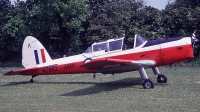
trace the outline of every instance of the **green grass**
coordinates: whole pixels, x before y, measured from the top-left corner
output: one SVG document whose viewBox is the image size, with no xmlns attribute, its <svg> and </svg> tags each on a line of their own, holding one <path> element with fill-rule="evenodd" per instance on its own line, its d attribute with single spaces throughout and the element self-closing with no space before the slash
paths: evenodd
<svg viewBox="0 0 200 112">
<path fill-rule="evenodd" d="M 131 72 L 120 74 L 116 74 L 115 76 L 109 75 L 102 75 L 98 74 L 95 80 L 92 78 L 92 74 L 63 75 L 43 76 L 34 77 L 35 83 L 28 83 L 30 77 L 22 76 L 0 76 L 0 112 L 11 112 L 15 111 L 26 112 L 60 112 L 81 111 L 89 112 L 87 111 L 114 112 L 128 112 L 137 111 L 141 112 L 150 111 L 168 111 L 172 112 L 176 111 L 195 112 L 200 112 L 200 68 L 196 67 L 186 67 L 178 68 L 177 70 L 166 67 L 160 67 L 160 72 L 168 76 L 168 84 L 161 84 L 155 83 L 155 88 L 149 90 L 143 89 L 141 84 L 141 80 L 138 72 Z M 147 71 L 149 77 L 156 82 L 156 76 L 154 76 L 152 71 L 149 68 Z M 0 68 L 0 74 L 3 74 L 5 72 L 5 68 Z"/>
</svg>

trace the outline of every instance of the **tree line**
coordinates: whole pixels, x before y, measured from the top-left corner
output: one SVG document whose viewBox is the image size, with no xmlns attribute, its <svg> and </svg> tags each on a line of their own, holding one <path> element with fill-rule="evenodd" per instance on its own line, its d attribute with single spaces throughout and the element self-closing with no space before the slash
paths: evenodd
<svg viewBox="0 0 200 112">
<path fill-rule="evenodd" d="M 167 38 L 181 36 L 191 36 L 195 30 L 198 39 L 200 32 L 199 28 L 200 20 L 200 0 L 170 0 L 164 10 L 159 10 L 150 6 L 146 6 L 145 0 L 30 0 L 22 1 L 18 0 L 13 4 L 11 4 L 10 0 L 1 0 L 0 3 L 0 62 L 15 61 L 21 61 L 21 50 L 23 42 L 26 36 L 32 36 L 37 38 L 45 47 L 51 56 L 55 58 L 61 57 L 66 54 L 67 56 L 77 54 L 83 52 L 94 42 L 111 38 L 121 37 L 121 36 L 125 37 L 126 44 L 129 46 L 133 44 L 134 36 L 135 34 L 139 34 L 149 40 L 163 38 Z M 199 52 L 198 48 L 195 52 Z"/>
</svg>

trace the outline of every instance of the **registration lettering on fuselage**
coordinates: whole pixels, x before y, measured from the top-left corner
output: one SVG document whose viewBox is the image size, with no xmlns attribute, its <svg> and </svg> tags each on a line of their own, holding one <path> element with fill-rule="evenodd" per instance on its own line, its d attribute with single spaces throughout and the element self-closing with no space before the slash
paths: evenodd
<svg viewBox="0 0 200 112">
<path fill-rule="evenodd" d="M 66 64 L 64 65 L 64 69 L 69 69 L 77 67 L 76 66 L 76 64 L 74 63 L 70 63 L 72 64 Z"/>
<path fill-rule="evenodd" d="M 58 66 L 50 66 L 46 67 L 43 67 L 42 70 L 43 73 L 47 73 L 54 72 L 58 71 Z"/>
</svg>

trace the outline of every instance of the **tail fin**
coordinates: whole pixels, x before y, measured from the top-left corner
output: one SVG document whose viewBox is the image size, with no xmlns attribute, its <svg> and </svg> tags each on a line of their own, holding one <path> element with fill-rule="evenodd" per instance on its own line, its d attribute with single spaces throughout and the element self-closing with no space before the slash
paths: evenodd
<svg viewBox="0 0 200 112">
<path fill-rule="evenodd" d="M 27 36 L 24 41 L 22 51 L 22 64 L 25 68 L 34 66 L 40 64 L 45 63 L 52 60 L 51 58 L 42 44 L 35 38 L 31 36 Z"/>
</svg>

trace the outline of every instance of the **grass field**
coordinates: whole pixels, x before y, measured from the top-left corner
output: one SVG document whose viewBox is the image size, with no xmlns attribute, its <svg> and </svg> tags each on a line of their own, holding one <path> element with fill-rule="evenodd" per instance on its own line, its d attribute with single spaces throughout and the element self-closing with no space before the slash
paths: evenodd
<svg viewBox="0 0 200 112">
<path fill-rule="evenodd" d="M 160 72 L 168 76 L 168 84 L 161 84 L 155 83 L 155 88 L 149 90 L 143 89 L 141 84 L 141 80 L 138 72 L 131 72 L 120 74 L 116 74 L 115 76 L 109 75 L 102 75 L 98 74 L 95 80 L 92 78 L 92 74 L 63 75 L 43 76 L 39 76 L 33 79 L 36 81 L 33 83 L 29 83 L 30 77 L 22 76 L 11 76 L 9 77 L 1 75 L 5 72 L 5 68 L 0 68 L 0 111 L 3 112 L 48 112 L 76 112 L 83 111 L 88 112 L 92 111 L 109 112 L 137 112 L 155 111 L 159 112 L 166 111 L 173 112 L 177 111 L 192 112 L 200 112 L 200 68 L 196 67 L 182 67 L 175 70 L 168 67 L 160 67 Z M 152 71 L 147 69 L 148 76 L 156 82 L 156 76 L 154 76 Z"/>
</svg>

